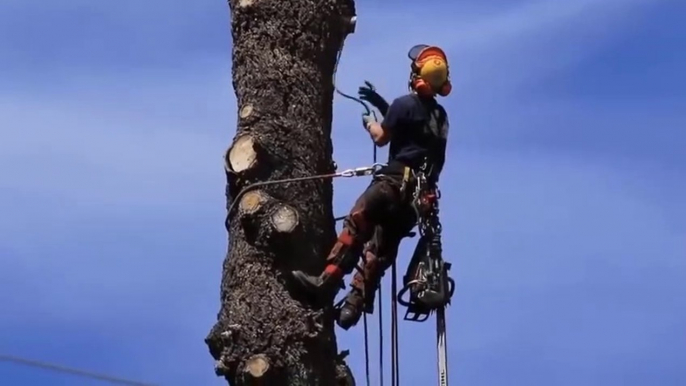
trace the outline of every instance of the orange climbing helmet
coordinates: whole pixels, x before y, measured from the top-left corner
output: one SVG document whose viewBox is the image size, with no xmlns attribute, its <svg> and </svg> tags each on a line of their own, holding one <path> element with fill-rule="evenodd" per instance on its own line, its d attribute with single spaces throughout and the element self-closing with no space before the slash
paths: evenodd
<svg viewBox="0 0 686 386">
<path fill-rule="evenodd" d="M 450 94 L 452 87 L 450 80 L 448 62 L 446 54 L 441 48 L 424 44 L 414 45 L 407 54 L 411 61 L 411 71 L 409 83 L 410 88 L 423 96 L 433 96 L 437 94 L 441 96 L 446 96 Z"/>
</svg>

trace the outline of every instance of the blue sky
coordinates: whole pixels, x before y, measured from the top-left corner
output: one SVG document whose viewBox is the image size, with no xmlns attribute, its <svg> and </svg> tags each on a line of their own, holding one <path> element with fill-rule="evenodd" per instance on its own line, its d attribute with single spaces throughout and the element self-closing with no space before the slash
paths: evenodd
<svg viewBox="0 0 686 386">
<path fill-rule="evenodd" d="M 448 314 L 451 382 L 474 386 L 531 385 L 675 386 L 686 384 L 686 235 L 686 98 L 685 3 L 674 0 L 477 1 L 396 3 L 385 0 L 358 2 L 358 32 L 348 38 L 338 74 L 339 87 L 352 92 L 367 78 L 389 99 L 405 92 L 407 48 L 417 43 L 441 44 L 450 56 L 455 91 L 443 101 L 451 117 L 449 157 L 442 181 L 446 258 L 452 262 L 458 290 Z M 0 352 L 172 386 L 221 385 L 203 341 L 218 311 L 219 282 L 225 249 L 222 154 L 233 137 L 237 109 L 230 80 L 230 36 L 227 4 L 220 1 L 168 2 L 123 0 L 118 2 L 9 0 L 0 3 L 0 171 L 0 306 Z M 433 384 L 436 377 L 433 323 L 400 322 L 403 385 Z M 370 163 L 370 145 L 359 124 L 359 105 L 336 97 L 334 124 L 335 157 L 341 169 Z M 7 385 L 97 385 L 102 383 L 0 363 L 0 379 Z M 362 328 L 338 333 L 341 349 L 351 349 L 350 363 L 363 382 Z M 345 213 L 368 180 L 337 180 L 334 201 L 337 215 Z M 414 241 L 402 245 L 400 262 L 407 262 Z M 418 21 L 417 14 L 435 8 L 435 18 Z M 375 355 L 377 326 L 372 324 L 372 350 Z"/>
</svg>

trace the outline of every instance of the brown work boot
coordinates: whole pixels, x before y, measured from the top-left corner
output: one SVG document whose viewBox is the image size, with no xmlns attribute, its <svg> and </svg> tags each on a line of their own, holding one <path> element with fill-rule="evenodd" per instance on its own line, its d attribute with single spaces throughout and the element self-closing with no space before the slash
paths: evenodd
<svg viewBox="0 0 686 386">
<path fill-rule="evenodd" d="M 353 288 L 347 296 L 343 305 L 340 310 L 336 321 L 339 326 L 345 330 L 347 330 L 351 327 L 357 324 L 361 316 L 364 300 L 362 292 L 354 288 Z"/>
</svg>

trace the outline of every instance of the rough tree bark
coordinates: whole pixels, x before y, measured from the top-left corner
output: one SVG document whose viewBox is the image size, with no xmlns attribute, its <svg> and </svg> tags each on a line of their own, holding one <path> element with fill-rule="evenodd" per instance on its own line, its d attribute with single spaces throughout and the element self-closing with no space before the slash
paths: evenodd
<svg viewBox="0 0 686 386">
<path fill-rule="evenodd" d="M 355 385 L 337 346 L 331 309 L 313 304 L 290 289 L 286 273 L 297 268 L 314 273 L 323 270 L 324 259 L 335 238 L 331 180 L 316 180 L 260 187 L 238 197 L 236 207 L 228 216 L 229 250 L 223 265 L 221 288 L 221 308 L 216 323 L 205 340 L 216 362 L 215 373 L 226 378 L 230 385 L 336 386 Z M 238 123 L 235 137 L 225 156 L 227 176 L 227 210 L 241 189 L 254 182 L 315 175 L 333 172 L 331 132 L 333 89 L 332 80 L 337 53 L 350 29 L 355 10 L 353 0 L 229 0 L 233 46 L 233 82 L 238 104 Z"/>
</svg>

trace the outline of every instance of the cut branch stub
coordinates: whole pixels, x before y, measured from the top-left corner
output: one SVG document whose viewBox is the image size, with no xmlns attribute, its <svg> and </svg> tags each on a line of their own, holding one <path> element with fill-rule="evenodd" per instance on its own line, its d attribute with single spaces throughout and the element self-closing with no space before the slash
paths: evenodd
<svg viewBox="0 0 686 386">
<path fill-rule="evenodd" d="M 284 233 L 290 233 L 296 228 L 299 223 L 299 216 L 297 211 L 293 208 L 285 204 L 279 204 L 272 212 L 270 218 L 271 223 L 274 228 L 277 232 Z"/>
<path fill-rule="evenodd" d="M 247 384 L 260 384 L 260 382 L 268 371 L 270 366 L 269 367 L 269 362 L 265 355 L 259 354 L 251 357 L 246 361 L 244 371 L 244 376 L 250 382 Z"/>
<path fill-rule="evenodd" d="M 250 6 L 254 4 L 255 0 L 239 0 L 238 5 L 240 7 L 246 7 Z"/>
<path fill-rule="evenodd" d="M 238 173 L 242 172 L 254 166 L 257 159 L 256 144 L 252 136 L 248 134 L 239 137 L 235 140 L 232 146 L 225 152 L 225 167 L 227 171 Z"/>
<path fill-rule="evenodd" d="M 241 119 L 245 119 L 251 115 L 253 111 L 253 106 L 250 104 L 246 104 L 246 105 L 242 107 L 239 113 L 239 115 Z"/>
<path fill-rule="evenodd" d="M 263 205 L 268 201 L 268 195 L 261 190 L 252 190 L 248 191 L 243 195 L 239 204 L 239 210 L 241 214 L 253 214 L 260 210 Z"/>
</svg>

